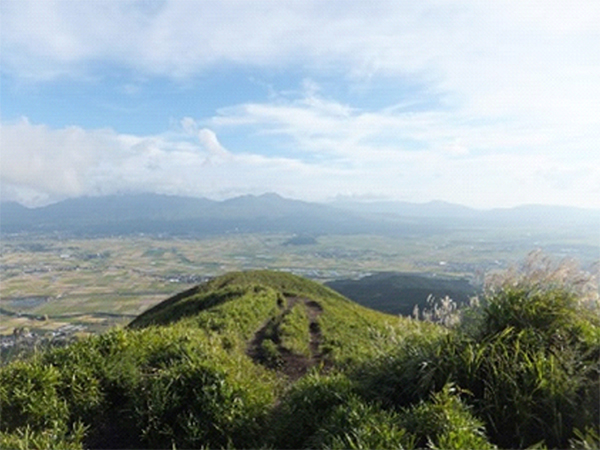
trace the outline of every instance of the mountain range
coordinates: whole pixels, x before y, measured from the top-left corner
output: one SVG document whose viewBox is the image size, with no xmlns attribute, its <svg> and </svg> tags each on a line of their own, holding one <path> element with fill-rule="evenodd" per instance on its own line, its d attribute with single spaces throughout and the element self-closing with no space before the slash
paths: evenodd
<svg viewBox="0 0 600 450">
<path fill-rule="evenodd" d="M 38 208 L 28 208 L 14 202 L 0 203 L 0 225 L 2 233 L 31 232 L 66 232 L 87 235 L 146 233 L 190 234 L 195 235 L 241 232 L 278 232 L 323 234 L 368 233 L 428 233 L 455 227 L 497 224 L 560 224 L 584 226 L 600 226 L 600 211 L 569 207 L 530 205 L 504 209 L 478 210 L 455 204 L 437 201 L 422 204 L 403 202 L 364 202 L 340 200 L 325 204 L 288 199 L 272 193 L 257 196 L 246 195 L 221 201 L 154 194 L 119 195 L 75 198 Z"/>
</svg>

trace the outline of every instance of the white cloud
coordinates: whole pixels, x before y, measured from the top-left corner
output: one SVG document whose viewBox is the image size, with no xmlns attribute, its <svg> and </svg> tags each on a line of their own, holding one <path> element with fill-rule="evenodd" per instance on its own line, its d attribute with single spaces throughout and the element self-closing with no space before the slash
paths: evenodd
<svg viewBox="0 0 600 450">
<path fill-rule="evenodd" d="M 597 0 L 563 1 L 504 0 L 490 1 L 289 1 L 118 1 L 2 0 L 2 72 L 15 79 L 42 82 L 60 77 L 102 77 L 104 65 L 132 71 L 137 76 L 187 80 L 221 65 L 275 69 L 298 67 L 318 79 L 320 75 L 337 76 L 340 82 L 360 86 L 380 77 L 420 85 L 428 94 L 442 99 L 441 109 L 420 111 L 406 104 L 371 112 L 330 99 L 316 82 L 306 79 L 302 96 L 290 101 L 279 95 L 267 103 L 255 102 L 224 108 L 211 121 L 184 119 L 178 132 L 152 136 L 129 136 L 107 130 L 85 130 L 76 126 L 57 130 L 23 121 L 2 125 L 2 195 L 24 195 L 38 201 L 88 193 L 147 188 L 171 193 L 219 195 L 254 189 L 317 197 L 338 192 L 383 195 L 422 201 L 440 197 L 479 206 L 525 202 L 560 203 L 599 206 L 600 78 L 600 4 Z M 216 135 L 244 127 L 257 138 L 275 137 L 290 142 L 290 147 L 274 147 L 269 155 L 286 152 L 287 157 L 266 156 L 261 149 L 224 149 Z M 133 82 L 123 88 L 132 96 L 141 88 Z"/>
<path fill-rule="evenodd" d="M 220 198 L 251 192 L 277 191 L 290 195 L 318 191 L 305 187 L 307 179 L 325 180 L 339 176 L 340 171 L 308 165 L 299 161 L 278 157 L 269 158 L 258 154 L 233 154 L 223 147 L 212 130 L 205 128 L 196 131 L 197 125 L 192 119 L 182 120 L 182 133 L 172 132 L 168 135 L 138 136 L 119 134 L 111 130 L 86 130 L 74 127 L 55 130 L 43 125 L 34 125 L 24 118 L 14 123 L 1 124 L 2 144 L 2 163 L 0 167 L 2 200 L 14 200 L 33 206 L 82 195 L 104 195 L 122 192 L 151 192 Z M 195 138 L 190 140 L 189 131 L 195 132 Z M 321 181 L 315 187 L 324 188 Z"/>
<path fill-rule="evenodd" d="M 596 207 L 600 206 L 597 193 L 600 188 L 600 156 L 596 150 L 598 130 L 582 128 L 575 145 L 569 142 L 571 129 L 560 127 L 549 128 L 543 125 L 509 120 L 497 122 L 483 121 L 455 111 L 418 112 L 392 108 L 373 112 L 362 111 L 318 97 L 316 89 L 308 89 L 303 97 L 285 102 L 280 99 L 270 103 L 246 104 L 224 109 L 209 121 L 210 126 L 225 133 L 231 129 L 252 126 L 252 132 L 260 136 L 279 136 L 289 141 L 279 146 L 292 148 L 301 155 L 318 155 L 321 164 L 331 168 L 342 168 L 350 174 L 352 183 L 339 179 L 339 189 L 331 194 L 343 192 L 359 195 L 366 193 L 423 201 L 439 198 L 480 207 L 508 206 L 520 203 L 571 204 Z"/>
<path fill-rule="evenodd" d="M 107 63 L 154 75 L 178 78 L 192 76 L 222 63 L 269 67 L 304 66 L 313 71 L 342 73 L 362 79 L 378 74 L 411 76 L 477 112 L 484 115 L 541 114 L 560 123 L 566 118 L 575 122 L 594 120 L 592 113 L 598 113 L 600 54 L 597 50 L 600 16 L 600 3 L 595 0 L 557 1 L 498 0 L 493 2 L 471 1 L 374 2 L 346 1 L 321 2 L 315 1 L 170 1 L 158 2 L 121 1 L 5 0 L 2 4 L 3 45 L 3 70 L 20 77 L 36 79 L 66 75 L 93 75 L 99 63 Z"/>
<path fill-rule="evenodd" d="M 110 131 L 100 130 L 90 133 L 78 127 L 71 127 L 56 131 L 52 131 L 43 125 L 33 125 L 25 117 L 14 124 L 2 124 L 2 163 L 0 169 L 2 186 L 16 186 L 27 188 L 30 196 L 34 192 L 52 197 L 57 196 L 75 196 L 85 193 L 85 169 L 95 166 L 102 154 L 102 148 L 111 151 L 115 143 L 115 136 Z"/>
<path fill-rule="evenodd" d="M 231 157 L 231 154 L 222 146 L 218 140 L 216 134 L 212 130 L 205 128 L 198 131 L 198 139 L 203 148 L 207 150 L 211 156 L 211 157 L 221 159 L 227 159 Z"/>
<path fill-rule="evenodd" d="M 370 114 L 367 121 L 359 111 L 347 116 L 339 116 L 335 107 L 326 117 L 333 129 L 330 135 L 323 129 L 319 139 L 311 138 L 311 126 L 324 115 L 322 107 L 300 101 L 297 105 L 270 105 L 268 127 L 278 124 L 273 117 L 285 118 L 283 133 L 295 141 L 300 150 L 328 154 L 312 163 L 303 162 L 302 154 L 295 157 L 267 156 L 254 152 L 234 152 L 223 148 L 212 128 L 202 128 L 194 119 L 183 119 L 180 128 L 163 135 L 139 136 L 119 134 L 111 130 L 86 130 L 74 127 L 55 130 L 43 125 L 32 124 L 26 119 L 2 125 L 2 161 L 0 175 L 3 199 L 35 205 L 75 196 L 147 191 L 172 194 L 221 198 L 247 193 L 279 192 L 284 195 L 309 200 L 325 200 L 338 194 L 355 195 L 376 195 L 381 197 L 423 201 L 439 198 L 484 208 L 519 203 L 575 204 L 599 207 L 597 201 L 600 190 L 600 165 L 574 158 L 566 162 L 549 153 L 535 152 L 524 155 L 512 152 L 482 151 L 470 146 L 477 142 L 468 132 L 478 136 L 477 128 L 460 130 L 461 140 L 457 141 L 442 117 L 424 113 L 424 117 L 408 117 Z M 368 142 L 386 126 L 393 126 L 396 141 L 400 136 L 418 141 L 422 147 L 417 149 Z M 302 114 L 292 114 L 296 119 L 289 123 L 289 111 L 302 108 Z M 254 117 L 258 130 L 262 125 L 259 118 Z M 363 120 L 371 126 L 359 129 Z M 243 108 L 235 113 L 255 111 Z M 433 133 L 424 141 L 428 129 Z M 224 125 L 212 124 L 219 129 Z"/>
</svg>

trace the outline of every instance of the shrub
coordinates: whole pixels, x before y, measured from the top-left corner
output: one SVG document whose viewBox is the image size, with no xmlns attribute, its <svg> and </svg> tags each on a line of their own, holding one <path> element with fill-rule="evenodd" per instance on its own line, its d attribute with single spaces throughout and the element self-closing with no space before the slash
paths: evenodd
<svg viewBox="0 0 600 450">
<path fill-rule="evenodd" d="M 63 427 L 68 418 L 68 404 L 59 396 L 60 384 L 60 371 L 52 365 L 44 364 L 37 361 L 32 362 L 26 361 L 16 361 L 0 370 L 0 409 L 2 416 L 0 424 L 0 431 L 12 432 L 18 429 L 23 429 L 28 426 L 32 431 L 39 431 L 56 426 Z"/>
<path fill-rule="evenodd" d="M 445 340 L 455 338 L 454 334 L 420 334 L 408 336 L 399 341 L 396 349 L 367 362 L 352 372 L 352 378 L 357 381 L 358 389 L 365 398 L 374 399 L 389 408 L 398 408 L 410 405 L 429 398 L 430 394 L 442 388 L 448 382 L 448 375 L 445 370 L 439 367 L 442 361 Z"/>
<path fill-rule="evenodd" d="M 0 448 L 6 449 L 23 450 L 30 450 L 37 449 L 42 450 L 51 449 L 74 450 L 81 450 L 84 436 L 87 428 L 78 421 L 71 430 L 67 430 L 64 426 L 56 423 L 50 427 L 40 431 L 33 430 L 31 426 L 27 426 L 18 428 L 11 433 L 0 432 Z"/>
<path fill-rule="evenodd" d="M 312 372 L 293 386 L 273 413 L 272 424 L 272 444 L 274 448 L 307 448 L 313 435 L 319 431 L 327 419 L 338 406 L 346 404 L 352 395 L 353 386 L 349 379 L 343 375 L 322 376 L 315 372 Z"/>
<path fill-rule="evenodd" d="M 212 448 L 223 447 L 233 443 L 248 446 L 251 441 L 250 437 L 256 438 L 257 432 L 252 425 L 252 416 L 257 412 L 248 393 L 231 381 L 223 371 L 203 365 L 188 363 L 184 363 L 159 372 L 145 380 L 134 400 L 134 416 L 141 429 L 141 443 L 148 448 L 199 448 L 204 446 Z"/>
<path fill-rule="evenodd" d="M 597 329 L 600 325 L 600 308 L 597 279 L 591 274 L 580 270 L 573 261 L 565 260 L 557 263 L 538 252 L 533 252 L 520 267 L 514 267 L 504 272 L 494 273 L 487 277 L 483 298 L 483 322 L 478 333 L 483 337 L 498 333 L 510 327 L 518 331 L 528 329 L 534 331 L 548 343 L 567 340 L 566 344 L 582 339 L 591 338 L 598 342 L 599 335 Z M 586 331 L 590 331 L 590 325 L 596 330 L 592 331 L 592 336 L 585 336 Z"/>
<path fill-rule="evenodd" d="M 401 422 L 403 426 L 417 437 L 416 444 L 420 448 L 426 445 L 431 448 L 446 449 L 477 449 L 481 450 L 495 448 L 486 438 L 482 422 L 474 417 L 459 397 L 456 388 L 451 384 L 446 384 L 439 392 L 432 394 L 430 401 L 423 401 L 414 406 L 403 409 Z"/>
<path fill-rule="evenodd" d="M 600 323 L 597 306 L 597 288 L 593 288 L 593 278 L 572 269 L 570 265 L 553 265 L 536 255 L 524 267 L 523 272 L 513 272 L 495 277 L 486 289 L 480 311 L 472 316 L 481 318 L 476 327 L 450 329 L 443 337 L 419 337 L 402 341 L 396 350 L 367 365 L 354 375 L 364 395 L 396 409 L 413 405 L 443 390 L 445 383 L 452 382 L 462 393 L 461 398 L 472 407 L 473 413 L 483 421 L 491 441 L 505 448 L 520 448 L 542 442 L 551 447 L 565 448 L 575 436 L 575 431 L 591 427 L 596 431 L 600 422 Z"/>
<path fill-rule="evenodd" d="M 414 449 L 416 441 L 415 436 L 411 434 L 401 427 L 401 422 L 398 414 L 392 411 L 383 410 L 378 404 L 370 404 L 356 395 L 350 395 L 347 401 L 334 407 L 325 419 L 320 428 L 307 442 L 309 448 L 348 449 L 376 449 L 381 448 Z"/>
<path fill-rule="evenodd" d="M 113 331 L 66 347 L 45 352 L 35 359 L 14 362 L 0 369 L 0 440 L 5 448 L 19 447 L 66 448 L 81 446 L 96 448 L 192 447 L 221 447 L 233 444 L 243 447 L 254 447 L 265 416 L 275 394 L 274 385 L 261 368 L 254 366 L 247 357 L 222 350 L 220 336 L 210 339 L 204 331 L 174 325 L 169 327 L 129 331 Z"/>
</svg>

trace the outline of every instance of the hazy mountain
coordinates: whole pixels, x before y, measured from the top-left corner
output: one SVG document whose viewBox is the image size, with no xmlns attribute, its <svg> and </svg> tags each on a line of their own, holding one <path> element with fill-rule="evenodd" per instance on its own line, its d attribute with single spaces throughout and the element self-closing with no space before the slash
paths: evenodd
<svg viewBox="0 0 600 450">
<path fill-rule="evenodd" d="M 417 203 L 394 201 L 385 201 L 365 202 L 340 199 L 330 203 L 330 205 L 340 209 L 349 210 L 366 214 L 389 215 L 426 218 L 442 218 L 446 217 L 459 218 L 470 218 L 477 217 L 480 211 L 464 206 L 441 201 L 433 201 L 425 203 Z"/>
<path fill-rule="evenodd" d="M 303 234 L 320 234 L 373 233 L 422 235 L 441 232 L 458 227 L 462 228 L 522 224 L 541 227 L 562 224 L 600 227 L 600 211 L 566 207 L 530 206 L 482 211 L 459 205 L 438 201 L 421 204 L 402 202 L 358 202 L 339 200 L 329 204 L 320 204 L 288 199 L 272 193 L 258 196 L 246 195 L 222 201 L 153 194 L 119 195 L 70 199 L 43 207 L 30 209 L 16 203 L 10 202 L 0 204 L 0 224 L 2 232 L 9 233 L 28 231 L 51 232 L 57 231 L 89 235 L 144 233 L 160 233 L 192 235 L 238 232 L 283 232 Z"/>
<path fill-rule="evenodd" d="M 533 205 L 524 205 L 511 208 L 501 209 L 493 209 L 482 213 L 482 216 L 489 220 L 506 221 L 519 221 L 525 223 L 554 223 L 583 224 L 596 225 L 600 228 L 600 210 L 561 206 Z"/>
<path fill-rule="evenodd" d="M 433 201 L 425 203 L 418 203 L 387 201 L 362 202 L 343 199 L 339 199 L 329 204 L 334 207 L 363 214 L 371 214 L 383 217 L 438 219 L 453 219 L 471 221 L 478 221 L 483 223 L 498 222 L 545 223 L 543 222 L 564 223 L 595 224 L 600 226 L 600 210 L 574 207 L 538 205 L 525 205 L 509 208 L 497 208 L 486 210 L 481 210 L 442 201 Z"/>
<path fill-rule="evenodd" d="M 13 223 L 24 222 L 30 219 L 33 213 L 31 209 L 25 207 L 18 203 L 14 202 L 2 202 L 0 205 L 0 225 L 7 223 Z"/>
<path fill-rule="evenodd" d="M 341 212 L 329 206 L 287 199 L 274 194 L 267 194 L 259 196 L 247 195 L 219 202 L 201 198 L 190 198 L 152 194 L 118 195 L 103 197 L 86 197 L 67 200 L 40 208 L 29 209 L 15 203 L 2 203 L 0 207 L 2 232 L 41 231 L 58 231 L 87 234 L 169 233 L 174 234 L 216 234 L 232 232 L 259 232 L 328 233 L 365 232 L 379 225 L 352 212 Z"/>
<path fill-rule="evenodd" d="M 201 214 L 216 202 L 201 198 L 191 198 L 152 194 L 140 194 L 138 195 L 116 195 L 101 197 L 85 197 L 66 200 L 43 208 L 34 209 L 34 213 L 43 219 L 67 222 L 71 220 L 92 222 L 99 221 L 115 221 L 149 219 L 154 220 L 171 220 L 195 217 Z"/>
<path fill-rule="evenodd" d="M 137 229 L 144 231 L 155 228 L 158 223 L 175 222 L 200 216 L 213 202 L 206 199 L 198 199 L 152 194 L 142 194 L 138 195 L 117 195 L 101 197 L 85 197 L 70 199 L 43 207 L 30 209 L 4 202 L 0 206 L 2 232 L 37 231 L 61 231 L 91 233 L 110 233 Z"/>
</svg>

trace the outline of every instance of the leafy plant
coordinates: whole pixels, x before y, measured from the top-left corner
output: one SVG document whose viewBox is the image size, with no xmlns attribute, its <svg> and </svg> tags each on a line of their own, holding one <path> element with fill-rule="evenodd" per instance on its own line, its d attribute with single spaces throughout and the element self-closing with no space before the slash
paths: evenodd
<svg viewBox="0 0 600 450">
<path fill-rule="evenodd" d="M 523 274 L 510 272 L 502 277 L 496 277 L 486 290 L 477 327 L 456 328 L 439 337 L 427 336 L 416 339 L 405 339 L 395 351 L 365 365 L 355 376 L 366 396 L 377 399 L 389 407 L 402 408 L 426 400 L 429 395 L 442 391 L 447 382 L 452 382 L 462 393 L 461 398 L 472 407 L 473 413 L 483 421 L 491 441 L 505 448 L 521 448 L 542 442 L 551 447 L 565 448 L 573 437 L 575 430 L 597 425 L 600 421 L 600 331 L 597 308 L 592 301 L 598 290 L 590 289 L 591 277 L 544 262 L 538 264 L 535 259 L 526 265 Z"/>
<path fill-rule="evenodd" d="M 330 376 L 325 376 L 312 372 L 293 386 L 282 400 L 281 404 L 273 413 L 272 445 L 276 448 L 307 448 L 310 444 L 311 439 L 321 428 L 334 409 L 339 406 L 347 403 L 352 394 L 353 386 L 349 379 L 341 374 Z"/>
<path fill-rule="evenodd" d="M 451 384 L 446 384 L 439 392 L 432 394 L 430 401 L 423 401 L 402 411 L 400 423 L 408 430 L 415 435 L 417 439 L 416 443 L 419 448 L 426 445 L 431 448 L 442 449 L 487 449 L 496 448 L 486 439 L 483 423 L 474 417 L 467 406 L 462 402 L 455 387 Z"/>
<path fill-rule="evenodd" d="M 600 319 L 592 279 L 560 265 L 532 262 L 519 271 L 493 277 L 480 299 L 480 306 L 458 311 L 469 323 L 447 327 L 427 322 L 389 316 L 362 308 L 326 288 L 289 274 L 262 271 L 227 275 L 174 297 L 140 317 L 130 328 L 112 331 L 59 348 L 50 348 L 0 368 L 0 446 L 11 448 L 198 448 L 202 447 L 279 448 L 482 448 L 553 447 L 596 448 L 600 418 Z M 255 349 L 275 365 L 288 363 L 282 350 L 300 353 L 307 351 L 319 364 L 297 381 L 256 363 Z M 317 315 L 319 329 L 309 329 Z M 288 310 L 291 297 L 300 299 Z M 316 336 L 319 350 L 318 359 L 314 353 Z"/>
</svg>

